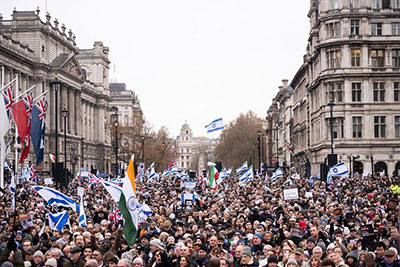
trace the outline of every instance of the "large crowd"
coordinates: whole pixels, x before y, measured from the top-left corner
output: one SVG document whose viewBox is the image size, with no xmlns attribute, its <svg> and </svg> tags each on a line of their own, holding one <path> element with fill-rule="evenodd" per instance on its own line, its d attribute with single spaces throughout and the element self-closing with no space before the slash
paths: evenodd
<svg viewBox="0 0 400 267">
<path fill-rule="evenodd" d="M 273 180 L 257 177 L 240 186 L 236 177 L 228 177 L 214 190 L 199 182 L 194 189 L 197 198 L 192 202 L 182 203 L 181 193 L 189 193 L 182 180 L 177 177 L 168 176 L 162 179 L 136 181 L 137 200 L 150 206 L 152 212 L 139 226 L 136 243 L 129 246 L 123 236 L 123 221 L 114 220 L 116 205 L 103 186 L 83 184 L 85 188 L 84 201 L 88 227 L 79 227 L 77 213 L 69 209 L 69 224 L 61 231 L 53 230 L 49 227 L 47 213 L 54 210 L 33 189 L 31 184 L 24 182 L 17 184 L 15 213 L 11 209 L 11 197 L 8 191 L 0 199 L 0 235 L 0 266 L 92 267 L 171 266 L 237 266 L 304 267 L 336 266 L 351 267 L 400 267 L 398 251 L 399 247 L 398 192 L 393 188 L 400 184 L 398 177 L 349 177 L 341 179 L 336 178 L 329 186 L 323 181 L 305 178 L 295 179 L 288 176 Z M 74 181 L 65 188 L 59 190 L 76 199 L 78 182 Z M 283 190 L 298 187 L 298 199 L 285 200 Z M 33 223 L 17 223 L 16 214 L 28 216 Z"/>
</svg>

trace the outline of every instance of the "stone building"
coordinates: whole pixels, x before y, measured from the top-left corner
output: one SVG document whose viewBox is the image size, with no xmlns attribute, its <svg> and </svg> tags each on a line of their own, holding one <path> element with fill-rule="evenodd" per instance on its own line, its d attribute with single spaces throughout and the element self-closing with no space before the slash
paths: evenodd
<svg viewBox="0 0 400 267">
<path fill-rule="evenodd" d="M 394 0 L 311 0 L 309 14 L 311 28 L 304 62 L 292 80 L 290 86 L 294 89 L 290 100 L 277 101 L 281 105 L 291 101 L 293 118 L 291 140 L 294 145 L 295 154 L 293 168 L 303 174 L 306 170 L 307 162 L 311 162 L 311 174 L 317 174 L 320 170 L 320 165 L 331 151 L 330 103 L 334 103 L 333 110 L 333 125 L 334 153 L 338 155 L 338 161 L 344 162 L 352 172 L 362 173 L 383 172 L 387 174 L 400 173 L 400 95 L 400 1 Z M 279 132 L 283 131 L 283 126 L 279 125 Z M 285 149 L 281 141 L 280 148 Z"/>
<path fill-rule="evenodd" d="M 45 155 L 43 164 L 37 167 L 39 171 L 51 172 L 49 153 L 56 154 L 55 147 L 56 134 L 58 134 L 58 162 L 66 162 L 67 169 L 73 172 L 82 167 L 88 170 L 98 169 L 105 172 L 110 172 L 110 157 L 111 149 L 107 126 L 105 122 L 109 117 L 109 104 L 112 100 L 109 90 L 109 66 L 110 62 L 108 58 L 109 49 L 100 42 L 94 42 L 93 49 L 79 49 L 75 42 L 75 35 L 56 19 L 51 22 L 51 15 L 46 13 L 46 21 L 42 21 L 39 15 L 40 10 L 32 11 L 18 11 L 14 10 L 10 21 L 0 18 L 0 64 L 5 70 L 4 84 L 10 81 L 18 74 L 19 84 L 18 92 L 23 92 L 33 85 L 37 85 L 33 93 L 34 97 L 48 90 L 46 97 L 48 103 L 45 148 Z M 69 111 L 66 127 L 64 130 L 64 120 L 61 112 L 64 108 Z M 35 157 L 31 146 L 31 152 L 24 164 L 35 161 Z M 64 159 L 63 142 L 66 130 L 67 158 Z M 56 133 L 55 117 L 57 113 L 58 119 L 58 133 Z M 58 111 L 54 110 L 57 93 Z M 59 87 L 54 83 L 56 79 L 60 83 Z M 10 160 L 14 157 L 9 155 Z"/>
<path fill-rule="evenodd" d="M 198 172 L 197 174 L 201 173 L 203 170 L 207 170 L 207 163 L 210 161 L 214 161 L 214 151 L 217 141 L 213 139 L 209 139 L 204 137 L 194 137 L 191 129 L 189 125 L 185 122 L 182 127 L 176 143 L 178 151 L 178 155 L 176 160 L 178 164 L 178 169 L 186 171 L 190 170 Z"/>
</svg>

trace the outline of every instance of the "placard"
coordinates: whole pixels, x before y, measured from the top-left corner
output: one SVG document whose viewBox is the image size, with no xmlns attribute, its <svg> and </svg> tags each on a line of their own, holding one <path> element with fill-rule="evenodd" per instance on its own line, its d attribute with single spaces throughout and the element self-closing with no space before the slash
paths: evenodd
<svg viewBox="0 0 400 267">
<path fill-rule="evenodd" d="M 79 196 L 83 196 L 84 192 L 84 188 L 82 187 L 77 187 L 77 195 Z"/>
<path fill-rule="evenodd" d="M 285 189 L 283 193 L 284 193 L 284 200 L 290 200 L 297 199 L 299 198 L 298 189 L 299 188 L 295 188 L 291 189 Z"/>
<path fill-rule="evenodd" d="M 306 192 L 305 195 L 306 198 L 312 198 L 313 197 L 313 193 L 311 192 Z"/>
<path fill-rule="evenodd" d="M 52 185 L 53 183 L 53 182 L 52 178 L 46 178 L 44 179 L 45 185 Z"/>
</svg>

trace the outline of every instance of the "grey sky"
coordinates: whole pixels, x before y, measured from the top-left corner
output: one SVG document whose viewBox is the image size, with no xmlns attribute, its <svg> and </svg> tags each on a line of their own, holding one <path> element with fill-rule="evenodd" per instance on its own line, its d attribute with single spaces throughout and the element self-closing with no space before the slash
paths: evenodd
<svg viewBox="0 0 400 267">
<path fill-rule="evenodd" d="M 110 49 L 110 79 L 114 78 L 114 63 L 115 65 L 115 78 L 120 82 L 125 82 L 130 90 L 134 90 L 139 96 L 146 119 L 158 130 L 163 125 L 168 127 L 172 136 L 177 136 L 182 125 L 186 120 L 196 136 L 207 136 L 204 126 L 216 118 L 222 117 L 225 123 L 232 121 L 240 114 L 252 110 L 260 117 L 265 117 L 267 109 L 283 78 L 291 80 L 302 63 L 309 31 L 308 16 L 309 1 L 299 0 L 168 0 L 78 0 L 61 1 L 57 0 L 48 0 L 47 8 L 53 18 L 57 19 L 76 34 L 76 42 L 80 48 L 91 48 L 94 41 L 103 41 Z M 43 20 L 45 12 L 45 0 L 0 0 L 0 11 L 5 19 L 9 19 L 15 6 L 18 10 L 35 10 L 39 5 Z"/>
</svg>

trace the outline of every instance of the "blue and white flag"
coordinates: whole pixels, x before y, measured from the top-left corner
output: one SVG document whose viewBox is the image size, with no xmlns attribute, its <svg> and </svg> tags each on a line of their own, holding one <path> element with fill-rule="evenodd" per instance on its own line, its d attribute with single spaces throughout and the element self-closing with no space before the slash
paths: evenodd
<svg viewBox="0 0 400 267">
<path fill-rule="evenodd" d="M 168 170 L 165 170 L 163 174 L 162 173 L 162 177 L 163 177 L 173 174 L 178 174 L 179 172 L 177 167 L 174 167 Z"/>
<path fill-rule="evenodd" d="M 87 221 L 85 212 L 84 207 L 83 200 L 83 196 L 80 197 L 80 201 L 79 218 L 79 226 L 83 227 L 87 227 Z"/>
<path fill-rule="evenodd" d="M 11 208 L 14 212 L 15 210 L 15 201 L 16 187 L 15 182 L 14 175 L 12 175 L 11 180 L 11 182 L 9 186 L 9 189 L 11 193 Z"/>
<path fill-rule="evenodd" d="M 222 170 L 219 174 L 219 178 L 223 179 L 231 175 L 232 170 L 234 169 L 232 168 L 228 169 L 226 169 Z"/>
<path fill-rule="evenodd" d="M 191 200 L 193 204 L 195 201 L 195 195 L 193 193 L 185 192 L 187 193 L 182 193 L 181 196 L 182 205 L 185 205 L 185 203 L 187 200 Z"/>
<path fill-rule="evenodd" d="M 68 211 L 64 211 L 62 212 L 61 212 L 54 214 L 49 213 L 49 225 L 52 230 L 55 230 L 62 231 L 65 225 L 68 224 L 69 224 L 69 220 Z"/>
<path fill-rule="evenodd" d="M 122 187 L 114 183 L 105 181 L 104 180 L 100 182 L 111 196 L 114 201 L 114 202 L 118 204 L 119 202 L 122 191 Z"/>
<path fill-rule="evenodd" d="M 271 178 L 271 182 L 272 181 L 279 178 L 283 177 L 283 173 L 281 169 L 282 168 L 278 168 L 273 174 Z"/>
<path fill-rule="evenodd" d="M 154 163 L 155 165 L 154 161 L 147 169 L 146 172 L 146 176 L 149 177 L 152 172 L 155 172 L 154 167 Z"/>
<path fill-rule="evenodd" d="M 330 168 L 330 171 L 329 171 L 332 176 L 342 176 L 350 174 L 344 162 L 342 162 Z"/>
<path fill-rule="evenodd" d="M 239 183 L 242 184 L 248 180 L 252 180 L 253 178 L 253 165 L 252 165 L 244 172 L 239 177 Z"/>
<path fill-rule="evenodd" d="M 34 186 L 33 189 L 45 200 L 52 206 L 61 207 L 71 208 L 78 213 L 79 209 L 79 205 L 71 198 L 54 189 L 48 187 L 40 186 Z"/>
<path fill-rule="evenodd" d="M 247 169 L 248 168 L 248 164 L 246 160 L 240 167 L 236 169 L 236 173 L 238 174 Z"/>
<path fill-rule="evenodd" d="M 193 191 L 197 183 L 196 181 L 185 181 L 184 183 L 186 191 L 187 190 L 191 190 L 192 189 Z"/>
<path fill-rule="evenodd" d="M 188 179 L 189 179 L 189 175 L 185 173 L 181 172 L 180 171 L 177 175 L 181 180 Z"/>
<path fill-rule="evenodd" d="M 204 127 L 207 129 L 207 133 L 210 133 L 218 130 L 222 130 L 224 129 L 223 122 L 222 118 L 218 118 L 220 119 L 217 119 L 213 121 L 209 124 Z"/>
</svg>

